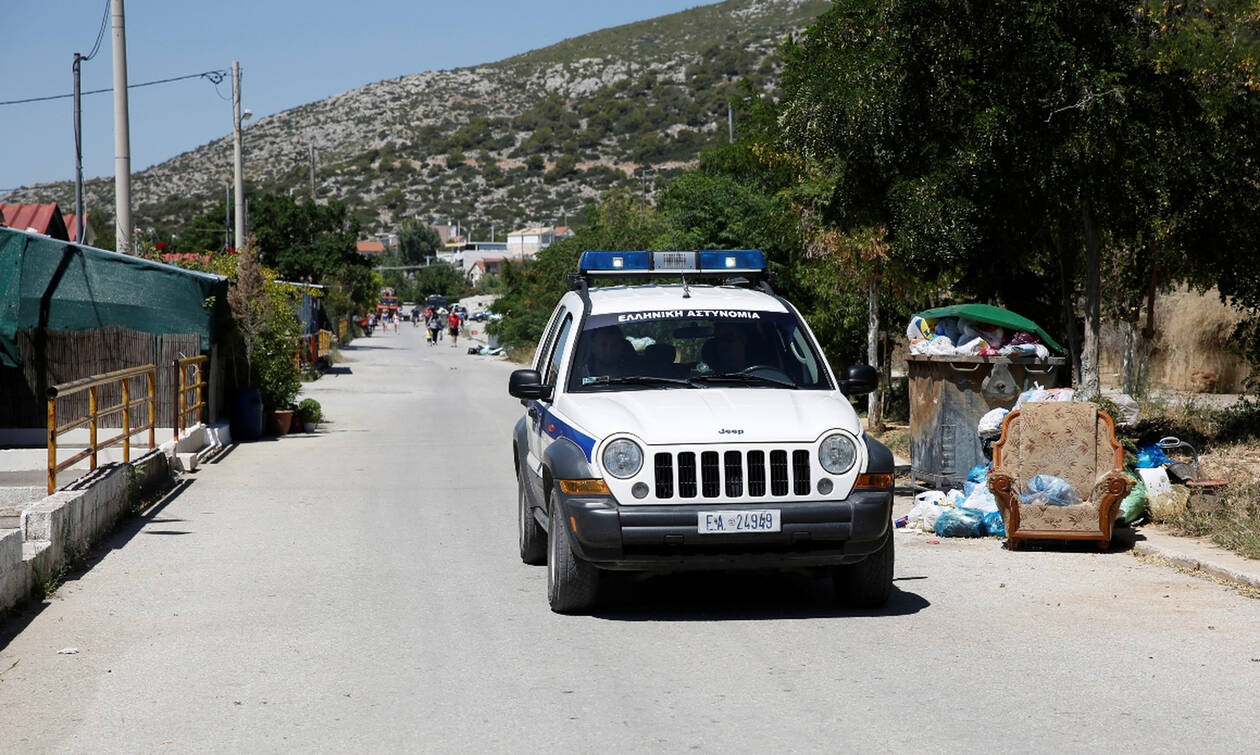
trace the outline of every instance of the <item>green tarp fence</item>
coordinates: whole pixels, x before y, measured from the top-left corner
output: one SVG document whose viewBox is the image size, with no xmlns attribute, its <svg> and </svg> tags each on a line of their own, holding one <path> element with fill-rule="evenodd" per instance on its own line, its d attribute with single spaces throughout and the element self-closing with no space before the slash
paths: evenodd
<svg viewBox="0 0 1260 755">
<path fill-rule="evenodd" d="M 153 334 L 198 334 L 203 351 L 208 351 L 215 337 L 215 326 L 226 313 L 227 278 L 191 271 L 135 257 L 79 245 L 0 227 L 0 364 L 15 368 L 22 362 L 15 336 L 19 331 L 31 328 L 74 331 L 120 326 Z"/>
</svg>

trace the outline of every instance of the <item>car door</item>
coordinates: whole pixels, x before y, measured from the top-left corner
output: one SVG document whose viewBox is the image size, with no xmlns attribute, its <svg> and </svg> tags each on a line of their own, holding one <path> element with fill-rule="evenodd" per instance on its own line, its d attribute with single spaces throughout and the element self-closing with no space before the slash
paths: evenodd
<svg viewBox="0 0 1260 755">
<path fill-rule="evenodd" d="M 552 388 L 553 398 L 548 400 L 536 400 L 529 402 L 527 412 L 529 443 L 529 453 L 528 464 L 531 471 L 530 480 L 535 486 L 535 501 L 543 501 L 542 474 L 542 461 L 544 453 L 552 438 L 546 431 L 547 416 L 554 399 L 554 391 L 561 389 L 557 382 L 560 367 L 573 325 L 573 315 L 562 308 L 558 314 L 555 335 L 540 356 L 538 368 L 543 384 Z"/>
</svg>

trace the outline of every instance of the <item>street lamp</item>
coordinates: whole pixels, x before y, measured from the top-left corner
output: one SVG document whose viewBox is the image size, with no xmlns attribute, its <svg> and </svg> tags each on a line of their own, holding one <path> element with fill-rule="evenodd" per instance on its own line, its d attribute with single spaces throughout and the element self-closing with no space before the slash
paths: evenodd
<svg viewBox="0 0 1260 755">
<path fill-rule="evenodd" d="M 240 250 L 244 235 L 243 161 L 242 156 L 242 120 L 252 117 L 252 111 L 247 109 L 242 113 L 241 109 L 240 76 L 239 61 L 234 61 L 232 66 L 233 84 L 233 122 L 234 144 L 234 200 L 235 210 L 234 249 Z"/>
</svg>

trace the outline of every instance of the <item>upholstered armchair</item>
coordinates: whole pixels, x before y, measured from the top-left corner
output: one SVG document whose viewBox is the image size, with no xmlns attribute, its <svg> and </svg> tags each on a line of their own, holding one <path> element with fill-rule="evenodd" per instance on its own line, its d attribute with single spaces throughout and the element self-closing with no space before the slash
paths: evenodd
<svg viewBox="0 0 1260 755">
<path fill-rule="evenodd" d="M 1132 486 L 1132 480 L 1123 473 L 1123 449 L 1116 441 L 1113 419 L 1090 402 L 1033 402 L 1011 412 L 1004 419 L 1002 433 L 993 450 L 994 470 L 989 474 L 988 483 L 1001 511 L 1006 529 L 1008 548 L 1017 549 L 1021 541 L 1026 539 L 1093 540 L 1102 551 L 1108 548 L 1120 504 Z M 1024 503 L 1021 494 L 1025 492 L 1028 481 L 1038 474 L 1054 475 L 1068 482 L 1082 502 L 1064 506 L 1041 503 Z"/>
</svg>

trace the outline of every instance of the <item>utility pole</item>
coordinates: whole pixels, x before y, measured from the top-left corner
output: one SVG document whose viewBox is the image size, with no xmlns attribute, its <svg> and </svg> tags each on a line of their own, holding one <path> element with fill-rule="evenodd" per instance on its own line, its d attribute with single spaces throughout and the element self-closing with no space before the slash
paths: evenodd
<svg viewBox="0 0 1260 755">
<path fill-rule="evenodd" d="M 233 61 L 232 68 L 233 92 L 234 175 L 235 209 L 234 248 L 240 251 L 244 235 L 244 214 L 242 144 L 241 129 L 241 102 L 239 61 Z"/>
<path fill-rule="evenodd" d="M 81 119 L 81 67 L 82 55 L 76 52 L 74 56 L 73 71 L 75 158 L 75 208 L 76 218 L 75 243 L 82 244 L 84 236 L 82 158 Z"/>
<path fill-rule="evenodd" d="M 315 162 L 315 149 L 312 143 L 309 147 L 310 181 L 310 194 L 312 202 L 314 202 L 316 198 L 316 194 L 315 175 L 316 171 Z"/>
<path fill-rule="evenodd" d="M 112 0 L 111 13 L 112 24 L 115 151 L 116 229 L 115 250 L 124 253 L 133 253 L 130 190 L 129 118 L 124 10 L 123 0 Z"/>
<path fill-rule="evenodd" d="M 225 186 L 225 239 L 223 246 L 225 251 L 231 245 L 232 233 L 232 187 L 230 183 Z"/>
</svg>

